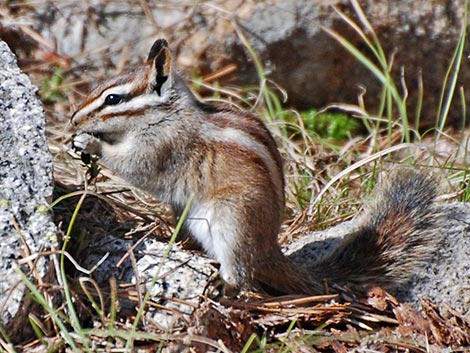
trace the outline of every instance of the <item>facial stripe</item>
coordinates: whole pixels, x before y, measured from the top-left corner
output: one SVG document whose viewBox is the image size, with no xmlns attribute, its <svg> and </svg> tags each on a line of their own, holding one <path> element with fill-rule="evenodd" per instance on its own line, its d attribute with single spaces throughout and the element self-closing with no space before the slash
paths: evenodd
<svg viewBox="0 0 470 353">
<path fill-rule="evenodd" d="M 93 112 L 100 112 L 109 118 L 115 113 L 122 115 L 123 110 L 136 110 L 136 107 L 142 108 L 145 105 L 155 104 L 160 102 L 160 97 L 154 94 L 144 94 L 147 90 L 147 83 L 137 79 L 136 81 L 129 83 L 111 86 L 103 89 L 99 88 L 95 91 L 100 92 L 98 96 L 91 94 L 96 97 L 84 102 L 80 108 L 76 111 L 72 117 L 73 122 L 78 125 L 86 120 L 87 116 Z M 106 97 L 111 94 L 122 95 L 127 97 L 120 103 L 112 106 L 105 104 Z"/>
<path fill-rule="evenodd" d="M 117 113 L 118 114 L 128 111 L 139 109 L 145 109 L 162 102 L 162 99 L 158 95 L 149 93 L 150 94 L 146 94 L 135 96 L 128 100 L 124 101 L 117 105 L 105 106 L 101 108 L 101 114 L 104 115 Z"/>
</svg>

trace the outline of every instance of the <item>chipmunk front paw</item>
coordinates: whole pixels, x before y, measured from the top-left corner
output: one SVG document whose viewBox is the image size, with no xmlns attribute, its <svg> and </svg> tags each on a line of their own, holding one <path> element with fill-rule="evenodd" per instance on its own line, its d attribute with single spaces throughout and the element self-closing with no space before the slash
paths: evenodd
<svg viewBox="0 0 470 353">
<path fill-rule="evenodd" d="M 75 150 L 80 151 L 82 154 L 95 155 L 101 156 L 101 141 L 93 135 L 86 133 L 80 133 L 72 136 L 72 145 Z"/>
</svg>

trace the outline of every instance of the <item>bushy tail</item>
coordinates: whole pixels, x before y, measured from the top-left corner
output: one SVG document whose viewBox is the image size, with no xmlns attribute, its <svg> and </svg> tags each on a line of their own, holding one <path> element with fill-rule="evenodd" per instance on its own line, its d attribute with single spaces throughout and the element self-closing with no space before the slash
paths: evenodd
<svg viewBox="0 0 470 353">
<path fill-rule="evenodd" d="M 356 231 L 345 238 L 343 242 L 331 255 L 320 261 L 313 270 L 313 281 L 324 279 L 328 285 L 349 289 L 353 292 L 362 292 L 369 286 L 378 285 L 388 290 L 395 288 L 409 279 L 419 265 L 430 261 L 437 244 L 443 235 L 443 227 L 444 217 L 438 210 L 434 203 L 437 191 L 435 179 L 425 173 L 406 169 L 396 171 L 374 191 L 370 201 L 366 206 L 364 212 L 360 215 L 359 226 Z"/>
</svg>

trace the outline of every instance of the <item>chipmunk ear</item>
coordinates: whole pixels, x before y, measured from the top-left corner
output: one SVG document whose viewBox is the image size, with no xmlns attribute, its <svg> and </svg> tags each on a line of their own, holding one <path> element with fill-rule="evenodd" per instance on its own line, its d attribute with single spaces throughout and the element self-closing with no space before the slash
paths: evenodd
<svg viewBox="0 0 470 353">
<path fill-rule="evenodd" d="M 159 39 L 154 42 L 151 48 L 148 56 L 147 63 L 151 64 L 152 69 L 151 80 L 154 89 L 158 95 L 162 96 L 166 90 L 170 87 L 172 82 L 171 71 L 171 61 L 172 59 L 170 50 L 169 50 L 167 41 L 164 39 Z"/>
</svg>

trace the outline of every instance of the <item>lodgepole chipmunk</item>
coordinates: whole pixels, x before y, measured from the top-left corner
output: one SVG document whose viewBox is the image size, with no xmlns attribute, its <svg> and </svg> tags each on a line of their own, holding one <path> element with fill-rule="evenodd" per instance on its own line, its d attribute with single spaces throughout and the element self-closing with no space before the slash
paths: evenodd
<svg viewBox="0 0 470 353">
<path fill-rule="evenodd" d="M 442 232 L 442 217 L 433 204 L 437 189 L 433 179 L 424 173 L 405 170 L 395 174 L 375 190 L 371 201 L 362 213 L 357 230 L 345 238 L 341 245 L 330 255 L 309 267 L 294 262 L 282 253 L 277 240 L 283 216 L 285 202 L 283 164 L 274 139 L 263 122 L 251 113 L 208 105 L 197 100 L 172 67 L 172 56 L 165 39 L 159 39 L 153 44 L 145 64 L 133 71 L 117 76 L 94 89 L 71 117 L 71 124 L 74 130 L 73 145 L 85 155 L 92 154 L 99 157 L 102 164 L 129 182 L 172 206 L 176 216 L 180 215 L 192 193 L 194 197 L 184 229 L 202 246 L 206 253 L 220 262 L 220 273 L 229 288 L 259 290 L 275 294 L 288 293 L 324 294 L 326 282 L 333 291 L 347 290 L 362 295 L 369 286 L 376 285 L 392 290 L 409 279 L 417 264 L 428 261 Z"/>
</svg>

